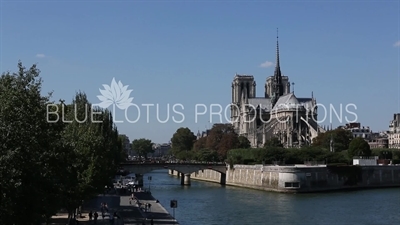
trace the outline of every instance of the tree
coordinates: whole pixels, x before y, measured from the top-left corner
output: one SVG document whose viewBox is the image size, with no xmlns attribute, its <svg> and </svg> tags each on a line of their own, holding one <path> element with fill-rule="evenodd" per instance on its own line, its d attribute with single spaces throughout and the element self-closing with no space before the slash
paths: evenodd
<svg viewBox="0 0 400 225">
<path fill-rule="evenodd" d="M 27 70 L 19 61 L 17 73 L 4 73 L 0 79 L 0 142 L 0 183 L 1 191 L 0 224 L 13 224 L 17 225 L 30 224 L 39 224 L 62 208 L 66 208 L 70 212 L 81 204 L 82 200 L 86 200 L 102 192 L 105 185 L 115 173 L 120 161 L 121 145 L 118 141 L 118 133 L 112 121 L 111 114 L 103 110 L 90 108 L 85 110 L 89 104 L 84 93 L 78 93 L 72 105 L 56 104 L 49 101 L 50 95 L 41 96 L 41 86 L 42 82 L 39 76 L 40 71 L 34 65 Z M 95 117 L 97 121 L 93 122 L 90 118 L 94 111 L 98 112 Z M 64 123 L 66 118 L 71 123 Z"/>
<path fill-rule="evenodd" d="M 230 133 L 234 133 L 234 130 L 231 124 L 214 124 L 209 133 L 207 137 L 206 147 L 209 149 L 217 150 L 218 149 L 218 145 L 221 143 L 222 137 L 226 134 Z"/>
<path fill-rule="evenodd" d="M 370 156 L 371 154 L 371 150 L 369 144 L 363 138 L 359 137 L 355 138 L 350 142 L 348 153 L 349 157 L 352 158 L 355 156 Z"/>
<path fill-rule="evenodd" d="M 243 136 L 239 136 L 238 138 L 239 144 L 238 148 L 241 148 L 246 149 L 251 147 L 251 144 L 249 140 L 247 140 L 249 139 Z"/>
<path fill-rule="evenodd" d="M 202 150 L 197 152 L 197 160 L 202 161 L 210 162 L 213 161 L 219 157 L 218 152 L 214 150 L 202 149 Z"/>
<path fill-rule="evenodd" d="M 196 136 L 194 134 L 190 129 L 186 127 L 186 128 L 181 127 L 174 133 L 172 139 L 171 137 L 172 148 L 177 150 L 178 152 L 183 151 L 188 151 L 192 149 L 195 141 L 196 140 Z"/>
<path fill-rule="evenodd" d="M 66 165 L 64 165 L 66 169 L 63 179 L 63 190 L 65 197 L 63 201 L 64 207 L 68 210 L 70 220 L 72 217 L 74 209 L 81 205 L 83 200 L 87 200 L 104 191 L 104 187 L 116 172 L 123 157 L 122 143 L 118 138 L 118 132 L 113 123 L 112 117 L 110 112 L 97 108 L 93 108 L 91 104 L 88 100 L 86 94 L 78 91 L 71 105 L 68 105 L 65 117 L 72 122 L 67 124 L 62 134 L 63 147 L 69 150 L 65 158 Z"/>
<path fill-rule="evenodd" d="M 321 147 L 329 149 L 329 140 L 327 138 L 327 134 L 331 132 L 328 131 L 324 133 L 319 133 L 317 137 L 315 137 L 312 141 L 312 146 Z"/>
<path fill-rule="evenodd" d="M 128 138 L 124 135 L 118 135 L 118 140 L 121 144 L 121 148 L 123 151 L 123 153 L 122 157 L 126 162 L 126 158 L 127 160 L 130 153 L 130 149 L 126 149 L 125 147 L 125 143 L 128 142 L 129 144 L 129 138 Z"/>
<path fill-rule="evenodd" d="M 207 148 L 211 150 L 215 150 L 218 152 L 220 160 L 222 160 L 226 158 L 226 154 L 228 150 L 236 148 L 239 146 L 239 140 L 238 136 L 235 132 L 232 125 L 230 124 L 214 124 L 207 137 L 206 145 L 206 149 Z"/>
<path fill-rule="evenodd" d="M 207 138 L 208 137 L 202 137 L 200 138 L 195 142 L 193 147 L 195 151 L 196 150 L 206 149 L 204 148 L 206 148 Z"/>
<path fill-rule="evenodd" d="M 265 149 L 266 148 L 276 147 L 283 148 L 283 146 L 280 140 L 276 137 L 272 137 L 272 138 L 266 141 L 264 145 Z"/>
<path fill-rule="evenodd" d="M 58 123 L 49 124 L 46 120 L 46 104 L 49 103 L 50 94 L 42 97 L 41 92 L 42 81 L 39 76 L 40 72 L 34 65 L 27 70 L 19 61 L 17 74 L 8 72 L 3 74 L 0 79 L 0 144 L 0 181 L 1 193 L 0 224 L 26 224 L 37 223 L 47 214 L 52 212 L 56 208 L 60 206 L 57 197 L 61 195 L 57 187 L 56 179 L 52 176 L 56 173 L 56 166 L 52 160 L 56 160 Z"/>
<path fill-rule="evenodd" d="M 349 149 L 349 145 L 350 143 L 353 139 L 353 135 L 351 132 L 351 131 L 339 128 L 334 130 L 333 131 L 334 150 L 337 151 L 341 151 Z"/>
<path fill-rule="evenodd" d="M 312 146 L 321 147 L 328 149 L 330 148 L 330 142 L 332 138 L 333 140 L 334 146 L 333 146 L 335 151 L 337 152 L 345 150 L 347 150 L 351 141 L 353 138 L 353 136 L 351 132 L 347 130 L 341 128 L 337 128 L 337 129 L 325 132 L 326 133 L 321 133 L 315 138 L 314 138 Z"/>
<path fill-rule="evenodd" d="M 236 133 L 228 133 L 223 135 L 219 145 L 217 147 L 217 152 L 219 156 L 219 158 L 222 162 L 227 156 L 227 152 L 231 149 L 239 148 L 238 147 L 240 143 L 238 137 Z"/>
<path fill-rule="evenodd" d="M 152 141 L 148 139 L 140 138 L 142 139 L 136 139 L 132 141 L 132 147 L 133 151 L 137 151 L 135 152 L 139 155 L 139 159 L 142 156 L 144 156 L 146 160 L 147 159 L 147 155 L 154 152 L 153 145 Z"/>
</svg>

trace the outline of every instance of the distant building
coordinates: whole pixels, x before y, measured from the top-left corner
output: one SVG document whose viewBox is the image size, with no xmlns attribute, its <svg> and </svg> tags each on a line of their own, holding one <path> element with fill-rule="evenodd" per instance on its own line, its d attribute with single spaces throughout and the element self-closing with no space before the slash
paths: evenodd
<svg viewBox="0 0 400 225">
<path fill-rule="evenodd" d="M 379 132 L 381 133 L 373 133 L 371 138 L 372 139 L 368 140 L 368 144 L 369 144 L 371 149 L 378 148 L 387 148 L 389 147 L 389 143 L 388 134 L 384 132 Z"/>
<path fill-rule="evenodd" d="M 200 131 L 198 131 L 197 136 L 197 140 L 203 137 L 209 136 L 208 135 L 210 131 L 210 129 L 207 129 L 207 130 L 200 133 Z"/>
<path fill-rule="evenodd" d="M 171 144 L 169 143 L 164 143 L 162 144 L 154 144 L 153 147 L 154 153 L 152 154 L 154 158 L 155 157 L 162 157 L 168 154 L 168 152 L 171 148 Z"/>
<path fill-rule="evenodd" d="M 272 138 L 278 138 L 284 147 L 298 147 L 311 145 L 313 139 L 321 133 L 325 132 L 317 122 L 317 103 L 311 91 L 311 97 L 299 98 L 290 89 L 291 84 L 288 77 L 281 72 L 278 40 L 277 39 L 275 71 L 273 75 L 266 78 L 263 97 L 256 97 L 256 83 L 253 75 L 236 74 L 233 80 L 231 93 L 232 97 L 231 106 L 231 122 L 237 134 L 246 137 L 250 142 L 252 147 L 256 147 L 263 146 L 266 142 Z"/>
<path fill-rule="evenodd" d="M 388 135 L 388 142 L 389 148 L 400 148 L 400 113 L 396 113 L 398 114 L 394 114 L 394 117 L 392 121 L 390 121 Z"/>
<path fill-rule="evenodd" d="M 339 127 L 346 130 L 349 130 L 352 134 L 354 138 L 359 137 L 363 138 L 366 142 L 367 141 L 370 146 L 370 148 L 388 148 L 388 138 L 386 133 L 385 132 L 381 132 L 375 133 L 371 130 L 369 126 L 361 126 L 361 123 L 350 123 L 343 126 Z"/>
<path fill-rule="evenodd" d="M 343 129 L 348 130 L 352 133 L 354 138 L 359 137 L 361 137 L 366 140 L 370 140 L 373 134 L 372 133 L 372 129 L 371 131 L 370 127 L 361 126 L 361 123 L 350 123 L 340 127 Z"/>
</svg>

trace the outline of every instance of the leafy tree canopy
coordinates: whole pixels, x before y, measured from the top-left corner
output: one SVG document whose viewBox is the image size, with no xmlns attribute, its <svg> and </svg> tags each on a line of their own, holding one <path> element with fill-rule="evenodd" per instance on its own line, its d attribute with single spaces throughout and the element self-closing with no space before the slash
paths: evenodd
<svg viewBox="0 0 400 225">
<path fill-rule="evenodd" d="M 121 160 L 121 144 L 118 140 L 118 132 L 108 111 L 100 109 L 92 108 L 84 93 L 80 92 L 76 94 L 72 104 L 65 105 L 63 101 L 59 104 L 55 104 L 49 100 L 51 95 L 41 95 L 42 81 L 39 76 L 40 72 L 34 65 L 27 70 L 19 61 L 17 73 L 6 72 L 0 78 L 0 128 L 1 132 L 0 139 L 0 181 L 1 193 L 0 224 L 9 224 L 22 225 L 43 222 L 62 208 L 67 209 L 71 215 L 73 210 L 79 206 L 82 202 L 103 191 L 104 187 L 115 173 Z"/>
<path fill-rule="evenodd" d="M 247 140 L 249 139 L 243 136 L 239 136 L 238 138 L 239 144 L 238 148 L 245 148 L 243 149 L 250 148 L 251 146 L 251 144 L 249 140 Z"/>
<path fill-rule="evenodd" d="M 358 137 L 356 138 L 355 138 L 351 141 L 348 152 L 349 157 L 351 158 L 355 156 L 370 156 L 371 154 L 371 150 L 369 144 L 363 138 L 359 137 Z"/>
<path fill-rule="evenodd" d="M 140 157 L 144 156 L 147 160 L 147 155 L 154 152 L 153 145 L 152 141 L 148 139 L 142 138 L 140 139 L 136 139 L 132 141 L 132 150 L 136 152 L 139 156 Z"/>
<path fill-rule="evenodd" d="M 214 150 L 218 152 L 219 158 L 220 160 L 224 160 L 227 156 L 227 152 L 231 149 L 237 148 L 239 145 L 239 138 L 237 134 L 235 132 L 232 125 L 230 124 L 214 124 L 207 137 L 206 146 L 207 149 Z"/>
<path fill-rule="evenodd" d="M 277 147 L 279 148 L 283 148 L 283 146 L 280 140 L 276 137 L 272 137 L 272 138 L 266 141 L 264 145 L 265 148 L 271 148 L 271 147 L 273 148 Z"/>
<path fill-rule="evenodd" d="M 194 143 L 195 142 L 197 137 L 194 134 L 190 129 L 186 127 L 186 128 L 181 127 L 174 133 L 172 139 L 171 137 L 172 148 L 178 151 L 178 152 L 183 151 L 187 151 L 192 150 Z"/>
<path fill-rule="evenodd" d="M 198 139 L 194 144 L 193 148 L 194 150 L 198 150 L 205 149 L 206 147 L 207 141 L 207 137 L 202 137 Z"/>
<path fill-rule="evenodd" d="M 351 132 L 347 130 L 345 130 L 341 128 L 336 128 L 338 129 L 328 131 L 324 133 L 320 133 L 313 141 L 313 146 L 322 147 L 327 149 L 331 148 L 330 147 L 331 138 L 333 140 L 334 148 L 335 151 L 337 152 L 345 150 L 347 150 L 351 141 L 353 138 L 353 136 Z"/>
</svg>

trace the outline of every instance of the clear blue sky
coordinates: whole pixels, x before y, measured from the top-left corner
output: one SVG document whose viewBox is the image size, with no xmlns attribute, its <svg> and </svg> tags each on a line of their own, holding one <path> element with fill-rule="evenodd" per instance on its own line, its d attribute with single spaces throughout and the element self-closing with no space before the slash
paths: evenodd
<svg viewBox="0 0 400 225">
<path fill-rule="evenodd" d="M 92 103 L 99 103 L 98 96 L 103 84 L 110 84 L 113 78 L 132 89 L 133 102 L 139 105 L 143 103 L 160 104 L 160 119 L 166 119 L 167 104 L 180 103 L 184 105 L 185 122 L 180 124 L 170 122 L 163 124 L 157 123 L 155 107 L 150 109 L 150 123 L 145 122 L 146 107 L 141 107 L 141 119 L 135 124 L 126 122 L 118 125 L 120 132 L 128 135 L 130 139 L 149 138 L 158 143 L 169 141 L 173 133 L 181 126 L 188 127 L 195 133 L 211 126 L 209 116 L 199 116 L 197 124 L 194 115 L 195 104 L 229 104 L 231 100 L 231 83 L 235 73 L 254 75 L 257 83 L 257 96 L 263 96 L 265 79 L 273 74 L 274 66 L 264 68 L 259 66 L 266 61 L 275 62 L 276 28 L 279 27 L 279 34 L 282 72 L 295 84 L 295 94 L 299 97 L 310 97 L 312 90 L 318 102 L 328 106 L 332 104 L 338 111 L 340 104 L 355 103 L 357 108 L 358 121 L 376 131 L 387 130 L 394 113 L 399 112 L 399 47 L 394 46 L 399 40 L 399 1 L 352 2 L 316 1 L 256 1 L 103 1 L 99 2 L 91 1 L 1 1 L 1 71 L 16 71 L 18 59 L 27 66 L 37 63 L 44 81 L 44 91 L 54 91 L 54 100 L 63 99 L 70 101 L 78 90 L 84 91 Z M 124 112 L 117 109 L 116 116 L 118 120 L 124 120 Z M 170 117 L 181 118 L 170 109 Z M 333 127 L 341 124 L 334 118 Z M 344 117 L 355 118 L 343 112 Z M 136 114 L 135 109 L 130 109 L 131 113 Z M 219 119 L 215 115 L 214 122 Z"/>
</svg>

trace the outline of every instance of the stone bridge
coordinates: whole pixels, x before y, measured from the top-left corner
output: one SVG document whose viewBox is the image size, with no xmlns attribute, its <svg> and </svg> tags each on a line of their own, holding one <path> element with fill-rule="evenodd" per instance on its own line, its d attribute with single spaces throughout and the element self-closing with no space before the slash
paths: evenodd
<svg viewBox="0 0 400 225">
<path fill-rule="evenodd" d="M 143 175 L 150 172 L 154 170 L 169 169 L 169 174 L 176 175 L 181 178 L 181 185 L 190 185 L 190 174 L 195 173 L 193 172 L 203 171 L 207 169 L 216 171 L 221 173 L 221 178 L 220 183 L 224 185 L 226 181 L 226 177 L 227 165 L 224 163 L 165 163 L 167 162 L 159 163 L 149 163 L 129 162 L 125 162 L 120 164 L 120 169 L 126 171 L 130 173 L 134 173 L 138 182 L 139 186 L 143 186 Z"/>
</svg>

